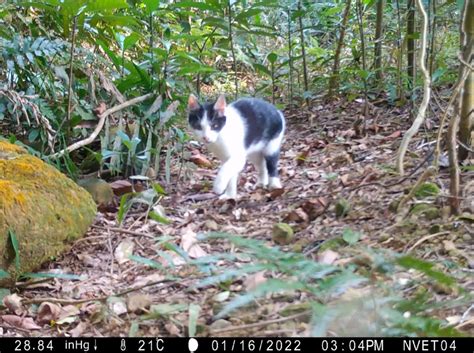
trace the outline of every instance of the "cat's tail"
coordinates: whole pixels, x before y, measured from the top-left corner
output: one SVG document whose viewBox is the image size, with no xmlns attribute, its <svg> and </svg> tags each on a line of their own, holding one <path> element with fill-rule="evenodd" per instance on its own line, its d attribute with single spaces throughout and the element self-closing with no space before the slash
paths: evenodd
<svg viewBox="0 0 474 353">
<path fill-rule="evenodd" d="M 286 123 L 284 115 L 282 111 L 278 110 L 279 115 L 280 114 L 282 121 L 282 134 L 283 136 L 286 128 Z"/>
</svg>

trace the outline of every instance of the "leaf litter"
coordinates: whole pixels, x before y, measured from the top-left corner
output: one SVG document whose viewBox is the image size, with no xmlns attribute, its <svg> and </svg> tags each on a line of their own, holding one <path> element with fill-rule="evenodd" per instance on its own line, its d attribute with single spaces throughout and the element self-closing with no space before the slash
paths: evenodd
<svg viewBox="0 0 474 353">
<path fill-rule="evenodd" d="M 297 252 L 314 262 L 343 268 L 355 264 L 369 267 L 374 265 L 373 254 L 363 249 L 377 248 L 403 252 L 409 249 L 413 255 L 436 263 L 438 268 L 457 278 L 460 287 L 472 294 L 474 290 L 472 253 L 474 249 L 472 218 L 472 200 L 466 198 L 463 218 L 449 217 L 446 211 L 449 186 L 448 170 L 442 169 L 434 181 L 439 186 L 440 194 L 428 200 L 439 212 L 439 217 L 429 218 L 422 213 L 410 214 L 400 222 L 393 210 L 400 198 L 410 190 L 423 168 L 407 178 L 398 177 L 393 167 L 401 133 L 408 127 L 407 113 L 399 108 L 375 107 L 365 122 L 365 132 L 353 124 L 362 104 L 339 101 L 296 111 L 287 111 L 287 133 L 282 149 L 280 167 L 283 188 L 271 191 L 255 188 L 256 174 L 251 165 L 247 165 L 240 178 L 238 201 L 221 201 L 211 193 L 213 180 L 219 164 L 205 148 L 190 145 L 184 173 L 178 160 L 171 167 L 171 185 L 158 178 L 167 193 L 160 202 L 159 214 L 166 214 L 169 224 L 144 217 L 145 211 L 139 207 L 129 211 L 121 227 L 117 221 L 117 207 L 107 208 L 100 214 L 85 238 L 75 243 L 69 253 L 44 266 L 41 272 L 58 271 L 80 275 L 80 279 L 54 278 L 36 282 L 31 280 L 19 288 L 18 294 L 6 295 L 0 308 L 0 323 L 4 336 L 27 336 L 34 332 L 43 336 L 83 335 L 126 336 L 131 333 L 145 336 L 222 335 L 265 335 L 276 336 L 322 334 L 327 328 L 322 322 L 312 326 L 308 293 L 303 291 L 275 291 L 249 300 L 245 306 L 222 317 L 216 317 L 231 301 L 253 293 L 263 287 L 271 288 L 281 275 L 276 271 L 257 265 L 252 254 L 232 243 L 212 238 L 203 241 L 199 235 L 211 232 L 226 232 L 249 240 L 261 240 L 270 248 L 276 246 L 271 236 L 274 225 L 285 221 L 294 231 L 294 238 L 281 250 Z M 371 284 L 361 283 L 343 290 L 327 304 L 339 310 L 340 324 L 331 326 L 332 332 L 368 335 L 352 325 L 367 297 L 379 298 L 373 294 Z M 469 334 L 474 334 L 473 311 L 456 308 L 431 313 Z M 416 138 L 406 162 L 407 168 L 414 169 L 426 157 L 428 142 L 433 140 L 437 129 L 427 127 L 429 134 Z M 423 273 L 406 268 L 393 274 L 391 280 L 407 298 Z M 111 184 L 116 196 L 132 191 L 132 184 L 124 179 Z M 458 291 L 433 287 L 439 301 L 456 299 Z M 472 172 L 467 171 L 464 179 L 472 178 Z M 441 263 L 457 264 L 450 268 Z M 366 316 L 374 322 L 379 318 Z M 408 207 L 419 201 L 413 199 Z"/>
</svg>

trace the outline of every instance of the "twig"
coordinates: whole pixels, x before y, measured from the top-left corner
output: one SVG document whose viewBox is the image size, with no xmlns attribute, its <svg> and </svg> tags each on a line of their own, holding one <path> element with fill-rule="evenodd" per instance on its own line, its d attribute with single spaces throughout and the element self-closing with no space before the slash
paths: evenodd
<svg viewBox="0 0 474 353">
<path fill-rule="evenodd" d="M 255 323 L 242 325 L 240 326 L 232 326 L 214 330 L 210 331 L 211 334 L 223 333 L 225 332 L 242 330 L 254 328 L 264 326 L 270 325 L 275 323 L 279 323 L 288 321 L 309 315 L 312 312 L 309 310 L 294 315 L 282 318 L 263 321 Z"/>
<path fill-rule="evenodd" d="M 106 301 L 109 297 L 114 296 L 123 296 L 129 293 L 142 289 L 146 287 L 153 286 L 162 283 L 169 282 L 160 288 L 160 289 L 168 287 L 174 284 L 182 285 L 182 282 L 176 281 L 173 279 L 164 279 L 159 281 L 150 282 L 140 286 L 129 288 L 123 291 L 116 294 L 103 296 L 94 298 L 81 299 L 77 300 L 69 299 L 54 298 L 52 297 L 34 298 L 22 301 L 22 304 L 28 305 L 31 304 L 38 304 L 44 302 L 48 302 L 60 304 L 64 305 L 77 304 L 81 304 L 89 302 L 98 301 Z"/>
<path fill-rule="evenodd" d="M 441 235 L 446 235 L 451 233 L 448 231 L 442 231 L 444 232 L 440 232 L 432 234 L 427 235 L 416 241 L 414 245 L 409 248 L 409 249 L 405 251 L 409 253 L 411 252 L 418 246 L 425 241 L 430 239 Z"/>
<path fill-rule="evenodd" d="M 418 111 L 418 114 L 409 130 L 408 129 L 403 138 L 398 151 L 396 165 L 398 171 L 402 176 L 404 173 L 404 168 L 403 164 L 405 155 L 407 151 L 409 143 L 413 137 L 418 131 L 425 118 L 427 108 L 429 104 L 431 92 L 431 79 L 426 67 L 426 49 L 427 43 L 428 21 L 427 14 L 421 0 L 416 0 L 416 4 L 423 17 L 423 23 L 421 47 L 421 53 L 419 61 L 419 64 L 424 77 L 424 89 L 423 100 Z"/>
<path fill-rule="evenodd" d="M 129 230 L 121 228 L 113 227 L 105 227 L 96 225 L 92 225 L 91 228 L 110 231 L 112 232 L 116 232 L 133 235 L 136 236 L 143 236 L 151 238 L 156 238 L 152 234 L 142 233 Z M 85 238 L 83 239 L 88 239 L 86 238 Z"/>
<path fill-rule="evenodd" d="M 87 138 L 79 141 L 56 153 L 49 157 L 54 159 L 63 156 L 67 152 L 69 153 L 93 142 L 103 128 L 106 118 L 110 115 L 114 113 L 123 109 L 141 102 L 151 97 L 154 94 L 151 93 L 135 98 L 120 104 L 108 109 L 104 112 L 97 117 L 99 117 L 99 121 L 95 129 L 91 135 Z"/>
</svg>

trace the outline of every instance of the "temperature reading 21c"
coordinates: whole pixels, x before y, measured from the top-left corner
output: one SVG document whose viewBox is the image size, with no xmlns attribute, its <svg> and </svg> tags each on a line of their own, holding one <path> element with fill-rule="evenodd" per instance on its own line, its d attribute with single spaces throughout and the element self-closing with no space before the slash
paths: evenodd
<svg viewBox="0 0 474 353">
<path fill-rule="evenodd" d="M 156 352 L 154 351 L 160 352 L 164 350 L 164 340 L 162 339 L 155 339 L 145 340 L 141 339 L 140 341 L 139 339 L 139 344 L 138 351 L 140 352 L 144 351 L 151 352 Z"/>
</svg>

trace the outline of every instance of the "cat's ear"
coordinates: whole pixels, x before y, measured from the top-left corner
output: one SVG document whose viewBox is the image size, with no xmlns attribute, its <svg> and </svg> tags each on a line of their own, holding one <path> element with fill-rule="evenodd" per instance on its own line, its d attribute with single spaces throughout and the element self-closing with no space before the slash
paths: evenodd
<svg viewBox="0 0 474 353">
<path fill-rule="evenodd" d="M 225 96 L 221 94 L 214 105 L 214 110 L 217 111 L 220 116 L 224 115 L 224 111 L 226 107 L 226 103 Z"/>
<path fill-rule="evenodd" d="M 194 110 L 198 110 L 200 107 L 197 97 L 192 94 L 191 93 L 188 99 L 188 110 L 192 111 Z"/>
</svg>

